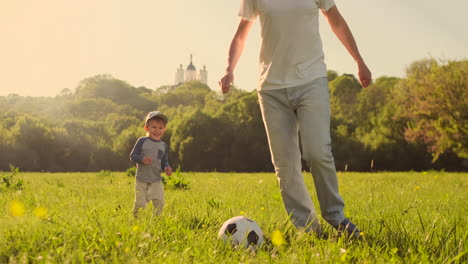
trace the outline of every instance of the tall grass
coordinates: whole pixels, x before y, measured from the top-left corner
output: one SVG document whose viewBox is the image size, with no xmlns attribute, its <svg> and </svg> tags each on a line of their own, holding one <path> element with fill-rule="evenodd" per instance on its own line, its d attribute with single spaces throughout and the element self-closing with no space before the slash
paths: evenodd
<svg viewBox="0 0 468 264">
<path fill-rule="evenodd" d="M 468 235 L 468 174 L 439 172 L 375 173 L 339 173 L 340 191 L 346 203 L 346 215 L 360 226 L 363 232 L 364 240 L 352 241 L 340 237 L 324 222 L 324 229 L 329 235 L 329 239 L 320 239 L 296 229 L 292 226 L 283 207 L 274 173 L 181 173 L 189 183 L 189 189 L 167 188 L 165 212 L 159 217 L 153 217 L 150 210 L 144 210 L 140 218 L 134 219 L 131 212 L 134 196 L 134 179 L 125 175 L 125 173 L 105 172 L 96 173 L 20 173 L 17 177 L 23 181 L 23 190 L 2 190 L 0 196 L 0 251 L 0 263 L 78 263 L 83 262 L 106 263 L 340 263 L 463 263 L 468 261 L 468 251 L 466 242 Z M 236 215 L 245 215 L 255 220 L 264 231 L 266 242 L 256 251 L 234 250 L 217 239 L 217 232 L 224 221 Z M 271 234 L 277 229 L 284 235 L 285 243 L 280 246 L 272 245 Z M 312 178 L 306 173 L 305 178 L 318 209 Z"/>
</svg>

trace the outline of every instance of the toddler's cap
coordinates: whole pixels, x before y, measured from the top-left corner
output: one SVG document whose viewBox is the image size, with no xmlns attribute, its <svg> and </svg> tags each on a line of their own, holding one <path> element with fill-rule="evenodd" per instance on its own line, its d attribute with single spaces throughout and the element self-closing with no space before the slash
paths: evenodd
<svg viewBox="0 0 468 264">
<path fill-rule="evenodd" d="M 155 117 L 159 117 L 163 119 L 167 125 L 168 121 L 168 120 L 167 116 L 162 113 L 158 111 L 151 111 L 153 112 L 149 112 L 147 116 L 146 115 L 145 125 L 147 124 L 149 120 Z"/>
</svg>

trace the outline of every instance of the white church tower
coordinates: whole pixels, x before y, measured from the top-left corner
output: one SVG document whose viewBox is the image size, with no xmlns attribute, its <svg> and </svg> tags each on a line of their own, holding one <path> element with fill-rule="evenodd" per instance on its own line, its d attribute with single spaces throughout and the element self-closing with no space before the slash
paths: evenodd
<svg viewBox="0 0 468 264">
<path fill-rule="evenodd" d="M 192 59 L 193 61 L 192 53 L 190 56 L 190 63 L 184 72 L 183 67 L 181 63 L 179 67 L 176 71 L 175 76 L 175 84 L 178 85 L 183 83 L 197 80 L 205 84 L 209 83 L 208 82 L 208 73 L 204 64 L 203 69 L 198 72 L 197 72 L 196 68 L 193 64 Z"/>
<path fill-rule="evenodd" d="M 192 62 L 192 53 L 190 56 L 190 64 L 187 66 L 185 74 L 185 82 L 189 82 L 192 81 L 197 80 L 197 74 L 196 69 Z"/>
<path fill-rule="evenodd" d="M 199 74 L 199 78 L 200 82 L 203 82 L 201 83 L 207 84 L 208 73 L 206 69 L 206 66 L 204 65 L 202 70 L 200 70 Z"/>
<path fill-rule="evenodd" d="M 180 84 L 184 82 L 184 70 L 182 64 L 180 64 L 179 67 L 176 72 L 175 77 L 175 84 Z"/>
</svg>

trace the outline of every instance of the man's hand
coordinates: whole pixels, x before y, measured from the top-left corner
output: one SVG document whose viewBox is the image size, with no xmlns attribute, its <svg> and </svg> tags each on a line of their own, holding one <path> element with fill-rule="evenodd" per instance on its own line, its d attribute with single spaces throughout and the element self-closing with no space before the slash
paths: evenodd
<svg viewBox="0 0 468 264">
<path fill-rule="evenodd" d="M 170 167 L 166 167 L 165 169 L 165 173 L 167 176 L 171 176 L 172 172 L 172 168 Z"/>
<path fill-rule="evenodd" d="M 228 71 L 227 70 L 225 74 L 219 82 L 220 87 L 222 91 L 224 94 L 229 92 L 233 81 L 234 80 L 234 76 L 232 72 Z"/>
<path fill-rule="evenodd" d="M 364 88 L 368 87 L 371 83 L 372 79 L 372 75 L 369 69 L 365 63 L 362 63 L 358 64 L 358 74 L 359 80 L 361 84 Z"/>
<path fill-rule="evenodd" d="M 239 22 L 238 28 L 231 43 L 229 50 L 228 65 L 226 69 L 225 75 L 223 76 L 219 82 L 220 87 L 223 93 L 228 93 L 231 87 L 234 77 L 233 72 L 242 53 L 244 48 L 247 36 L 252 27 L 254 21 L 244 20 L 246 19 L 241 19 L 240 24 Z"/>
<path fill-rule="evenodd" d="M 143 157 L 142 162 L 144 163 L 142 164 L 148 165 L 152 164 L 153 160 L 152 158 L 148 157 Z"/>
</svg>

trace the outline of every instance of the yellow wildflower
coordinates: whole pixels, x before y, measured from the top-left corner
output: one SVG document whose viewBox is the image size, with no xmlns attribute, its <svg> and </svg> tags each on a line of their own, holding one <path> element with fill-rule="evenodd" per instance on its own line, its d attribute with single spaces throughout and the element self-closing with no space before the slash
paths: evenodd
<svg viewBox="0 0 468 264">
<path fill-rule="evenodd" d="M 9 211 L 12 216 L 16 217 L 20 217 L 24 215 L 25 211 L 25 209 L 22 203 L 18 201 L 13 201 L 10 205 Z"/>
<path fill-rule="evenodd" d="M 132 227 L 132 231 L 134 232 L 138 232 L 139 230 L 139 226 L 136 225 Z"/>
<path fill-rule="evenodd" d="M 47 209 L 43 207 L 38 207 L 34 209 L 33 212 L 34 215 L 39 218 L 42 219 L 46 218 L 47 214 Z"/>
<path fill-rule="evenodd" d="M 272 234 L 272 241 L 273 245 L 278 246 L 280 246 L 285 243 L 284 237 L 280 230 L 274 230 Z"/>
</svg>

